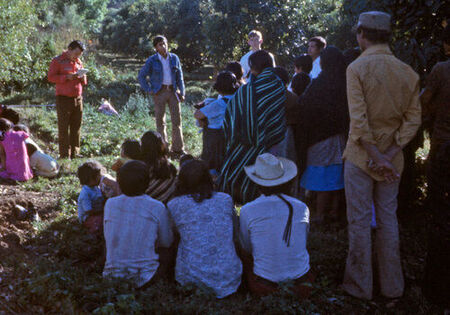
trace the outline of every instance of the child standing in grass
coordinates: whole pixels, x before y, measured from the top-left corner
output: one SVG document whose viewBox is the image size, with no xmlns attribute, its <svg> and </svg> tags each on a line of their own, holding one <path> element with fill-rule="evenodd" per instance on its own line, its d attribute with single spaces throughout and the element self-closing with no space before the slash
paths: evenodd
<svg viewBox="0 0 450 315">
<path fill-rule="evenodd" d="M 78 198 L 78 215 L 80 223 L 87 228 L 91 234 L 101 234 L 103 225 L 103 209 L 105 198 L 100 187 L 101 185 L 105 186 L 114 191 L 116 195 L 119 193 L 116 182 L 112 179 L 108 177 L 102 176 L 103 165 L 96 161 L 87 161 L 78 168 L 77 175 L 80 181 L 82 188 Z"/>
<path fill-rule="evenodd" d="M 225 137 L 222 126 L 228 101 L 239 87 L 235 75 L 229 71 L 223 71 L 218 74 L 215 85 L 213 87 L 221 96 L 216 100 L 199 109 L 194 113 L 194 117 L 198 120 L 202 120 L 207 119 L 208 125 L 203 130 L 203 147 L 201 157 L 207 164 L 210 171 L 213 176 L 217 176 L 222 166 L 225 153 Z"/>
<path fill-rule="evenodd" d="M 7 180 L 26 181 L 32 178 L 33 174 L 31 169 L 26 146 L 25 141 L 28 137 L 28 134 L 22 131 L 14 131 L 12 128 L 12 123 L 8 120 L 0 117 L 0 177 Z"/>
<path fill-rule="evenodd" d="M 111 167 L 112 170 L 116 172 L 120 169 L 120 167 L 124 165 L 127 161 L 132 160 L 139 160 L 141 155 L 140 145 L 139 141 L 131 139 L 126 139 L 123 143 L 121 147 L 121 155 L 119 159 L 117 159 Z"/>
</svg>

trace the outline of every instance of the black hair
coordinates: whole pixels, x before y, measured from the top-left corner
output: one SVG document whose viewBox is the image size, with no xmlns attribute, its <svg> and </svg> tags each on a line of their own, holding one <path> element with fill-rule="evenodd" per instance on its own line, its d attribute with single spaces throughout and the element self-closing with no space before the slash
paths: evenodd
<svg viewBox="0 0 450 315">
<path fill-rule="evenodd" d="M 167 43 L 167 38 L 165 36 L 161 35 L 158 35 L 153 38 L 153 46 L 155 47 L 159 44 L 157 43 L 163 42 Z"/>
<path fill-rule="evenodd" d="M 289 82 L 289 75 L 287 71 L 284 67 L 278 66 L 274 68 L 273 72 L 282 80 L 284 85 L 287 86 Z"/>
<path fill-rule="evenodd" d="M 0 141 L 3 141 L 4 139 L 4 133 L 8 131 L 12 128 L 13 124 L 7 119 L 3 118 L 0 118 Z"/>
<path fill-rule="evenodd" d="M 447 24 L 443 31 L 442 38 L 442 40 L 445 44 L 450 45 L 450 20 L 447 20 Z"/>
<path fill-rule="evenodd" d="M 293 183 L 293 179 L 285 183 L 275 186 L 265 186 L 257 185 L 258 191 L 266 196 L 280 194 L 285 194 L 289 195 L 291 192 L 292 185 Z"/>
<path fill-rule="evenodd" d="M 194 157 L 190 154 L 184 154 L 180 157 L 179 162 L 180 167 L 181 167 L 187 162 L 191 160 L 194 160 Z"/>
<path fill-rule="evenodd" d="M 224 95 L 230 95 L 234 94 L 239 87 L 236 77 L 231 71 L 221 71 L 217 76 L 215 84 L 214 83 L 213 88 L 221 94 Z"/>
<path fill-rule="evenodd" d="M 325 39 L 326 38 L 324 38 L 320 36 L 317 36 L 310 38 L 308 42 L 315 42 L 317 44 L 318 48 L 322 50 L 322 49 L 326 47 L 327 43 Z"/>
<path fill-rule="evenodd" d="M 2 105 L 2 109 L 0 114 L 0 118 L 4 118 L 9 120 L 10 121 L 15 125 L 19 123 L 20 117 L 19 113 L 16 111 L 7 107 L 6 105 Z"/>
<path fill-rule="evenodd" d="M 130 196 L 138 196 L 143 195 L 148 187 L 150 179 L 149 170 L 147 166 L 143 161 L 132 160 L 125 163 L 119 170 L 117 174 L 117 178 L 119 186 L 121 190 L 125 195 Z"/>
<path fill-rule="evenodd" d="M 26 143 L 27 153 L 30 158 L 32 154 L 33 155 L 38 149 L 34 143 L 32 143 L 26 142 L 25 145 Z"/>
<path fill-rule="evenodd" d="M 390 39 L 391 33 L 391 32 L 383 30 L 379 30 L 368 28 L 363 26 L 359 26 L 357 29 L 357 34 L 361 34 L 362 32 L 362 37 L 375 44 L 381 44 L 388 43 Z"/>
<path fill-rule="evenodd" d="M 289 195 L 294 178 L 287 182 L 277 186 L 268 187 L 264 186 L 257 185 L 260 192 L 266 196 L 275 195 L 283 201 L 289 209 L 289 213 L 282 239 L 285 241 L 287 247 L 291 246 L 290 245 L 290 240 L 292 227 L 293 211 L 293 207 L 291 203 L 287 200 L 281 195 L 284 194 Z"/>
<path fill-rule="evenodd" d="M 84 43 L 83 43 L 79 40 L 75 40 L 73 41 L 68 45 L 68 49 L 70 50 L 74 50 L 74 49 L 78 48 L 82 51 L 86 50 L 85 49 L 85 47 Z"/>
<path fill-rule="evenodd" d="M 13 124 L 11 121 L 5 118 L 0 118 L 0 132 L 6 132 L 8 131 L 12 128 Z"/>
<path fill-rule="evenodd" d="M 308 74 L 307 74 L 303 72 L 296 74 L 293 78 L 291 85 L 292 90 L 297 96 L 301 96 L 311 82 L 311 79 Z"/>
<path fill-rule="evenodd" d="M 307 54 L 302 54 L 294 59 L 294 64 L 296 68 L 301 68 L 303 72 L 305 72 L 309 74 L 311 72 L 312 68 L 313 61 L 311 56 Z"/>
<path fill-rule="evenodd" d="M 267 51 L 263 50 L 259 50 L 250 56 L 248 61 L 250 68 L 258 73 L 260 73 L 265 69 L 271 67 L 273 67 L 273 60 L 269 53 Z"/>
<path fill-rule="evenodd" d="M 174 196 L 190 195 L 196 203 L 202 202 L 203 200 L 211 198 L 213 193 L 213 181 L 209 172 L 207 164 L 201 160 L 193 159 L 183 164 L 180 170 L 177 181 Z"/>
<path fill-rule="evenodd" d="M 340 49 L 334 46 L 330 45 L 325 48 L 325 49 L 321 51 L 320 58 L 320 63 L 322 71 L 321 74 L 324 73 L 332 74 L 336 77 L 345 77 L 346 69 L 347 67 L 346 60 L 343 54 Z"/>
<path fill-rule="evenodd" d="M 358 47 L 352 47 L 354 48 L 349 48 L 344 51 L 343 54 L 345 58 L 346 64 L 348 65 L 358 58 L 361 54 L 362 53 L 360 48 Z"/>
<path fill-rule="evenodd" d="M 94 178 L 102 173 L 103 167 L 99 162 L 95 161 L 87 161 L 80 166 L 77 171 L 77 175 L 82 185 L 89 185 L 89 184 L 93 178 Z"/>
<path fill-rule="evenodd" d="M 132 139 L 127 139 L 122 143 L 122 148 L 124 155 L 128 158 L 135 160 L 139 160 L 141 155 L 141 149 L 139 141 Z"/>
<path fill-rule="evenodd" d="M 11 128 L 15 131 L 22 131 L 28 134 L 30 134 L 30 130 L 29 129 L 26 125 L 22 124 L 16 124 Z"/>
<path fill-rule="evenodd" d="M 242 66 L 238 61 L 232 61 L 228 63 L 225 68 L 225 71 L 231 71 L 235 76 L 237 81 L 240 83 L 244 74 Z"/>
<path fill-rule="evenodd" d="M 153 176 L 159 179 L 163 179 L 170 178 L 176 175 L 176 170 L 174 166 L 168 161 L 168 151 L 167 146 L 158 132 L 152 131 L 147 131 L 141 138 L 141 161 L 145 162 L 148 167 L 152 169 L 152 176 Z"/>
</svg>

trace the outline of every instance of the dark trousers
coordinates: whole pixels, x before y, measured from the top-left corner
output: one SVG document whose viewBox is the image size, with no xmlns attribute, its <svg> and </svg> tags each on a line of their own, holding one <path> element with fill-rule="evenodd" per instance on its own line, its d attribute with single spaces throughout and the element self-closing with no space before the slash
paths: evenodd
<svg viewBox="0 0 450 315">
<path fill-rule="evenodd" d="M 83 106 L 82 97 L 70 97 L 58 95 L 56 98 L 56 104 L 58 123 L 58 137 L 60 158 L 76 157 L 74 156 L 79 153 L 80 145 L 80 131 L 81 127 Z"/>
</svg>

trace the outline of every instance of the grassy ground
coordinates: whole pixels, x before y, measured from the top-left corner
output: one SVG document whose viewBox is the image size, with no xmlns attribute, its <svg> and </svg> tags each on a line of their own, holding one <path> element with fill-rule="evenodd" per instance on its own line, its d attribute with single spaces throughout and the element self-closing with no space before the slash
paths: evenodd
<svg viewBox="0 0 450 315">
<path fill-rule="evenodd" d="M 143 291 L 134 290 L 126 281 L 109 282 L 102 279 L 101 272 L 103 267 L 98 260 L 102 247 L 84 231 L 77 222 L 76 201 L 80 186 L 75 174 L 77 167 L 89 158 L 97 159 L 108 169 L 119 153 L 120 144 L 126 138 L 138 138 L 147 130 L 155 128 L 154 121 L 148 116 L 147 100 L 138 94 L 133 94 L 121 111 L 120 117 L 109 117 L 96 112 L 94 106 L 86 104 L 82 129 L 82 158 L 73 161 L 61 160 L 62 172 L 56 179 L 37 178 L 20 185 L 20 189 L 39 192 L 57 191 L 60 197 L 49 219 L 34 223 L 33 228 L 27 231 L 20 241 L 21 249 L 0 260 L 0 312 L 11 313 L 92 313 L 100 314 L 129 313 L 222 313 L 228 314 L 261 313 L 355 314 L 364 313 L 385 314 L 407 314 L 411 313 L 428 314 L 439 312 L 423 299 L 419 285 L 425 257 L 425 236 L 424 215 L 420 214 L 401 225 L 403 263 L 406 279 L 406 291 L 404 297 L 395 307 L 378 297 L 373 301 L 362 301 L 345 295 L 338 287 L 342 280 L 347 247 L 346 229 L 344 225 L 334 224 L 319 226 L 312 226 L 308 246 L 311 257 L 311 266 L 318 276 L 311 299 L 299 302 L 289 293 L 288 285 L 275 295 L 259 299 L 252 298 L 248 293 L 241 291 L 237 295 L 221 301 L 217 300 L 209 293 L 192 287 L 181 287 L 173 283 L 160 282 Z M 49 153 L 57 157 L 56 116 L 54 109 L 33 108 L 20 110 L 31 130 L 32 134 Z M 187 151 L 198 156 L 201 149 L 201 138 L 194 124 L 191 107 L 184 105 L 182 110 L 184 135 Z M 205 94 L 204 86 L 194 85 L 188 87 L 198 91 L 200 97 Z"/>
<path fill-rule="evenodd" d="M 139 61 L 104 53 L 98 58 L 98 62 L 114 70 L 115 79 L 105 84 L 91 84 L 85 91 L 85 108 L 82 127 L 82 158 L 75 160 L 61 160 L 61 174 L 55 179 L 36 178 L 17 187 L 21 191 L 32 191 L 42 194 L 42 198 L 47 198 L 49 192 L 58 194 L 50 213 L 45 215 L 41 221 L 35 222 L 27 228 L 8 222 L 0 222 L 0 227 L 6 223 L 11 223 L 11 231 L 17 244 L 7 255 L 2 255 L 2 245 L 7 244 L 11 234 L 3 235 L 0 228 L 0 314 L 49 313 L 77 314 L 82 313 L 110 314 L 119 313 L 129 314 L 150 313 L 218 313 L 223 314 L 268 313 L 347 314 L 371 313 L 376 314 L 407 314 L 411 313 L 430 314 L 440 311 L 424 300 L 420 288 L 426 246 L 425 215 L 422 211 L 401 222 L 402 261 L 406 279 L 406 290 L 404 298 L 395 306 L 378 297 L 371 301 L 362 301 L 345 295 L 339 288 L 344 270 L 347 247 L 346 227 L 342 224 L 333 224 L 311 227 L 308 244 L 312 267 L 317 276 L 312 297 L 305 301 L 298 301 L 290 294 L 288 285 L 275 295 L 259 299 L 253 298 L 242 289 L 237 295 L 224 300 L 217 300 L 210 293 L 191 287 L 181 287 L 173 283 L 160 282 L 143 291 L 137 291 L 126 281 L 111 282 L 102 279 L 101 272 L 103 267 L 99 260 L 102 247 L 84 231 L 78 223 L 76 212 L 76 201 L 81 187 L 76 176 L 76 168 L 88 159 L 97 159 L 108 169 L 119 154 L 121 142 L 127 138 L 139 139 L 144 132 L 155 128 L 154 119 L 148 115 L 148 101 L 137 91 L 135 75 L 140 66 Z M 25 123 L 29 125 L 34 139 L 50 154 L 57 157 L 57 136 L 56 113 L 54 108 L 20 108 Z M 190 105 L 210 94 L 211 82 L 187 80 L 187 103 L 182 106 L 183 128 L 186 150 L 197 157 L 201 153 L 201 137 L 195 125 Z M 24 92 L 4 97 L 0 102 L 10 104 L 53 104 L 53 88 L 29 88 Z M 101 97 L 108 98 L 120 112 L 120 117 L 109 117 L 96 112 Z M 426 150 L 418 152 L 418 159 L 426 156 Z M 170 117 L 168 117 L 168 130 L 170 130 Z"/>
</svg>

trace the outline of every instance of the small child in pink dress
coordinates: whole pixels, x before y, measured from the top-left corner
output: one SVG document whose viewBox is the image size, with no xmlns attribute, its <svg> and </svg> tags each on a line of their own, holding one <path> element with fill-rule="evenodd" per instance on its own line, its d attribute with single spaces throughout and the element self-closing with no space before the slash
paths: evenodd
<svg viewBox="0 0 450 315">
<path fill-rule="evenodd" d="M 28 137 L 28 134 L 22 131 L 16 131 L 12 130 L 12 123 L 8 120 L 0 117 L 0 178 L 9 179 L 19 181 L 26 181 L 32 178 L 33 176 L 26 147 L 25 141 Z"/>
</svg>

